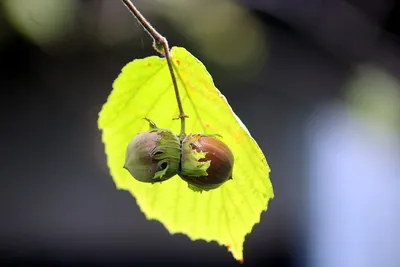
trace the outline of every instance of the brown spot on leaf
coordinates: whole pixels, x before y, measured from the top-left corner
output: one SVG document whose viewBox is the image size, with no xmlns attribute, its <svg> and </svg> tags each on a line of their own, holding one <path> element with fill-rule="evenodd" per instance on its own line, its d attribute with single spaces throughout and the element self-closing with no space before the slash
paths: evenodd
<svg viewBox="0 0 400 267">
<path fill-rule="evenodd" d="M 180 62 L 181 64 L 180 60 L 176 60 L 177 65 L 180 66 Z"/>
</svg>

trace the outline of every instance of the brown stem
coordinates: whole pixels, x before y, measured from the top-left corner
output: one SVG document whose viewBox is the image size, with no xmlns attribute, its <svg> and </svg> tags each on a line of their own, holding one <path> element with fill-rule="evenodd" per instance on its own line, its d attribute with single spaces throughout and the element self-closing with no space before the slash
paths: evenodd
<svg viewBox="0 0 400 267">
<path fill-rule="evenodd" d="M 185 136 L 185 120 L 188 116 L 185 115 L 183 109 L 179 92 L 176 78 L 174 72 L 171 58 L 169 46 L 166 38 L 159 33 L 151 25 L 146 19 L 139 11 L 130 0 L 121 0 L 124 4 L 136 18 L 143 27 L 154 40 L 153 46 L 155 50 L 165 56 L 173 83 L 174 89 L 179 111 L 179 117 L 178 117 L 181 121 L 181 127 L 180 136 L 182 140 Z M 159 48 L 163 48 L 163 52 L 161 49 Z"/>
</svg>

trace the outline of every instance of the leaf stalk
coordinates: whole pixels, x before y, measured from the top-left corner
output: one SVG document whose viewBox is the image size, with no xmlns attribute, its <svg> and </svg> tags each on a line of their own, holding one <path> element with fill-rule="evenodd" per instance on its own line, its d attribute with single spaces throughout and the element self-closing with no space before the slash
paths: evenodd
<svg viewBox="0 0 400 267">
<path fill-rule="evenodd" d="M 168 43 L 166 38 L 159 33 L 148 21 L 139 11 L 131 1 L 132 0 L 121 0 L 123 3 L 153 39 L 153 47 L 156 51 L 165 56 L 173 84 L 174 89 L 177 103 L 179 111 L 179 115 L 177 119 L 180 119 L 181 121 L 180 139 L 182 140 L 186 136 L 185 129 L 185 119 L 189 117 L 184 113 L 182 103 L 179 92 L 176 77 L 174 73 L 170 51 Z"/>
</svg>

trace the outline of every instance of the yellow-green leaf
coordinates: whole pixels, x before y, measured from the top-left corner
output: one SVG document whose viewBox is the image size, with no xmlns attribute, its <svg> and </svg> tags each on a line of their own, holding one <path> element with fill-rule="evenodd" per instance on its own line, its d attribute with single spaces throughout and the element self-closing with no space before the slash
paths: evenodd
<svg viewBox="0 0 400 267">
<path fill-rule="evenodd" d="M 269 177 L 270 169 L 262 152 L 244 125 L 231 109 L 225 98 L 216 88 L 211 77 L 202 63 L 183 48 L 173 47 L 171 52 L 184 110 L 189 117 L 186 121 L 186 133 L 219 134 L 232 151 L 235 159 L 232 179 L 216 189 L 199 193 L 188 188 L 188 184 L 177 175 L 165 182 L 154 184 L 142 183 L 136 180 L 123 168 L 126 146 L 134 136 L 148 129 L 149 123 L 142 119 L 146 117 L 152 120 L 161 128 L 168 128 L 178 135 L 180 128 L 180 120 L 172 120 L 179 115 L 173 87 L 166 59 L 155 56 L 135 60 L 127 64 L 113 84 L 113 89 L 107 101 L 100 112 L 98 124 L 101 130 L 110 172 L 118 189 L 128 190 L 136 200 L 138 205 L 147 218 L 160 221 L 170 233 L 183 233 L 193 240 L 215 241 L 229 249 L 236 260 L 243 261 L 243 245 L 245 237 L 259 221 L 261 213 L 267 209 L 268 201 L 273 198 L 273 190 Z"/>
</svg>

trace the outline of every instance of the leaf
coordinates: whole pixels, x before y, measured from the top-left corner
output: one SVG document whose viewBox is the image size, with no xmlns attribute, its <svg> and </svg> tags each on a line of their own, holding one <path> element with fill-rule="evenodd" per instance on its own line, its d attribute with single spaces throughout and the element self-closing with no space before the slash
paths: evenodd
<svg viewBox="0 0 400 267">
<path fill-rule="evenodd" d="M 268 201 L 274 197 L 272 185 L 269 179 L 270 169 L 262 152 L 244 125 L 231 109 L 225 98 L 215 87 L 212 79 L 202 63 L 183 48 L 175 47 L 171 51 L 174 67 L 185 113 L 190 116 L 186 121 L 186 133 L 219 134 L 231 149 L 235 158 L 233 173 L 233 180 L 229 180 L 219 188 L 201 193 L 189 189 L 188 184 L 177 176 L 161 183 L 149 184 L 136 181 L 123 167 L 126 146 L 134 136 L 148 129 L 148 122 L 142 118 L 150 118 L 161 128 L 171 129 L 175 134 L 179 133 L 180 124 L 179 120 L 172 120 L 179 115 L 173 87 L 166 60 L 155 56 L 135 60 L 127 64 L 113 84 L 113 89 L 99 116 L 98 124 L 102 132 L 109 169 L 117 188 L 129 191 L 136 200 L 138 205 L 148 219 L 159 220 L 171 234 L 183 233 L 193 240 L 215 241 L 226 246 L 237 260 L 243 261 L 243 245 L 245 237 L 259 221 L 261 213 L 267 209 Z"/>
</svg>

